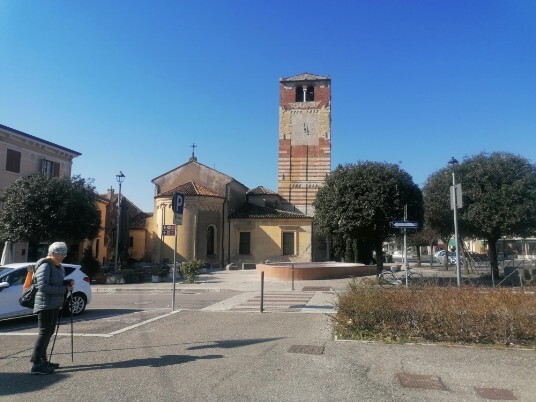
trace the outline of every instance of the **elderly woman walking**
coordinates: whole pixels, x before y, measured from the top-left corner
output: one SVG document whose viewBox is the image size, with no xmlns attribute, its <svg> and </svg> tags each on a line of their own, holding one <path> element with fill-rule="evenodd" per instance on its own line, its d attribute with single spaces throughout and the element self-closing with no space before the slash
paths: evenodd
<svg viewBox="0 0 536 402">
<path fill-rule="evenodd" d="M 67 247 L 65 243 L 61 242 L 56 242 L 51 244 L 48 250 L 48 256 L 38 261 L 36 265 L 35 272 L 33 280 L 38 290 L 37 290 L 33 312 L 38 314 L 38 334 L 31 357 L 32 366 L 30 374 L 51 374 L 60 364 L 48 362 L 46 356 L 48 345 L 51 338 L 54 333 L 55 326 L 57 322 L 59 313 L 63 305 L 66 293 L 73 290 L 74 281 L 65 281 L 64 277 L 65 273 L 61 263 L 67 254 Z"/>
</svg>

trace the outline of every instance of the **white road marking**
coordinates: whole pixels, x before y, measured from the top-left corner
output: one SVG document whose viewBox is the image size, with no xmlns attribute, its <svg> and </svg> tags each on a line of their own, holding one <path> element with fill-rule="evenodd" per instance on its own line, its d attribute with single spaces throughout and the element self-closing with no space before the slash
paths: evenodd
<svg viewBox="0 0 536 402">
<path fill-rule="evenodd" d="M 152 322 L 169 316 L 178 313 L 183 310 L 179 309 L 144 321 L 138 323 L 107 334 L 89 334 L 73 333 L 73 336 L 78 337 L 101 337 L 108 338 L 136 328 L 147 324 Z M 26 332 L 22 333 L 16 332 L 5 332 L 0 334 L 0 336 L 37 336 L 39 333 L 30 333 Z M 65 333 L 61 332 L 63 333 L 58 333 L 58 336 L 71 336 L 71 333 Z"/>
</svg>

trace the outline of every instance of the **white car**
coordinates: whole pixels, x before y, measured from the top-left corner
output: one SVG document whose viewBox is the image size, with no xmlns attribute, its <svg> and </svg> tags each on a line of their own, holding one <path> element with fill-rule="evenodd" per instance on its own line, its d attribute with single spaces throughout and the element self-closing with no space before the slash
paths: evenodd
<svg viewBox="0 0 536 402">
<path fill-rule="evenodd" d="M 446 253 L 446 251 L 444 250 L 438 250 L 434 255 L 434 260 L 439 261 L 441 264 L 443 260 Z"/>
<path fill-rule="evenodd" d="M 20 306 L 18 301 L 22 293 L 23 286 L 27 272 L 27 267 L 31 265 L 35 266 L 36 262 L 27 262 L 23 263 L 16 263 L 0 266 L 0 319 L 22 316 L 33 314 L 31 309 Z M 92 294 L 90 283 L 90 278 L 81 270 L 81 266 L 72 264 L 62 264 L 65 271 L 65 279 L 73 279 L 75 283 L 72 298 L 72 311 L 73 315 L 77 315 L 81 313 L 85 310 L 87 304 L 91 302 Z M 64 311 L 71 311 L 71 303 L 66 303 L 64 307 Z"/>
</svg>

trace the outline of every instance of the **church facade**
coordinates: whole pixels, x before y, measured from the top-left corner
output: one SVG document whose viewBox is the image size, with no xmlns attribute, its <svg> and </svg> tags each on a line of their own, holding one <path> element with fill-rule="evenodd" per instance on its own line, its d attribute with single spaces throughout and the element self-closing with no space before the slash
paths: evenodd
<svg viewBox="0 0 536 402">
<path fill-rule="evenodd" d="M 313 233 L 313 212 L 312 204 L 331 167 L 331 111 L 330 78 L 306 73 L 280 80 L 280 113 L 278 179 L 278 193 L 261 186 L 251 190 L 236 179 L 198 162 L 193 152 L 189 161 L 153 179 L 155 189 L 153 215 L 147 219 L 147 253 L 153 262 L 173 262 L 176 250 L 176 260 L 180 262 L 191 259 L 201 260 L 213 268 L 224 267 L 231 263 L 241 268 L 243 264 L 266 262 L 308 262 L 323 252 L 317 253 Z M 171 201 L 174 192 L 179 192 L 185 195 L 183 218 L 175 236 Z"/>
</svg>

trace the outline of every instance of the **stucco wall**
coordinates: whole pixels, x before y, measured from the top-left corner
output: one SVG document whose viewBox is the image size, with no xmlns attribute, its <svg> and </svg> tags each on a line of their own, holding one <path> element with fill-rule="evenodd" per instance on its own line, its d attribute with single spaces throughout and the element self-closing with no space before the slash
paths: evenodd
<svg viewBox="0 0 536 402">
<path fill-rule="evenodd" d="M 129 247 L 130 257 L 137 260 L 141 260 L 145 259 L 145 249 L 146 235 L 146 231 L 142 229 L 137 230 L 129 230 L 129 236 L 133 238 L 133 247 Z"/>
<path fill-rule="evenodd" d="M 0 189 L 6 188 L 14 182 L 17 178 L 37 173 L 41 171 L 41 165 L 43 158 L 60 164 L 60 176 L 64 176 L 71 177 L 72 160 L 76 155 L 66 152 L 66 151 L 38 141 L 37 139 L 33 140 L 0 128 Z M 6 171 L 6 160 L 8 148 L 21 153 L 20 173 Z"/>
<path fill-rule="evenodd" d="M 177 261 L 181 262 L 190 259 L 197 259 L 208 262 L 215 267 L 221 265 L 222 236 L 224 232 L 223 215 L 223 199 L 215 197 L 191 196 L 186 196 L 184 207 L 182 224 L 177 226 Z M 171 198 L 159 198 L 156 203 L 155 214 L 150 222 L 152 242 L 152 258 L 154 262 L 159 262 L 162 258 L 172 262 L 175 248 L 175 236 L 164 236 L 164 242 L 161 241 L 162 220 L 164 216 L 164 225 L 173 225 L 173 212 L 167 205 L 171 203 Z M 215 227 L 215 240 L 214 255 L 207 256 L 206 252 L 207 246 L 207 230 L 210 224 Z M 160 206 L 166 204 L 164 208 Z"/>
<path fill-rule="evenodd" d="M 246 262 L 259 263 L 267 260 L 271 261 L 306 262 L 311 261 L 311 220 L 305 218 L 294 223 L 288 220 L 276 219 L 272 220 L 268 219 L 260 219 L 256 220 L 250 219 L 233 219 L 231 223 L 231 262 L 239 264 Z M 282 255 L 283 232 L 295 232 L 295 255 Z M 251 255 L 239 255 L 239 240 L 241 231 L 251 233 Z"/>
<path fill-rule="evenodd" d="M 163 193 L 191 181 L 204 186 L 223 196 L 226 192 L 226 184 L 234 180 L 233 178 L 206 166 L 197 162 L 189 162 L 153 180 L 153 183 L 159 187 L 159 193 Z M 246 187 L 235 182 L 244 189 L 244 192 L 248 190 Z"/>
<path fill-rule="evenodd" d="M 98 251 L 96 245 L 96 241 L 93 242 L 93 254 L 98 261 L 102 264 L 106 258 L 108 258 L 106 239 L 106 230 L 100 229 L 97 238 L 99 242 L 99 246 Z M 100 213 L 101 221 L 101 228 L 106 228 L 108 223 L 106 222 L 107 216 L 107 211 L 108 201 L 98 200 L 97 205 Z"/>
</svg>

